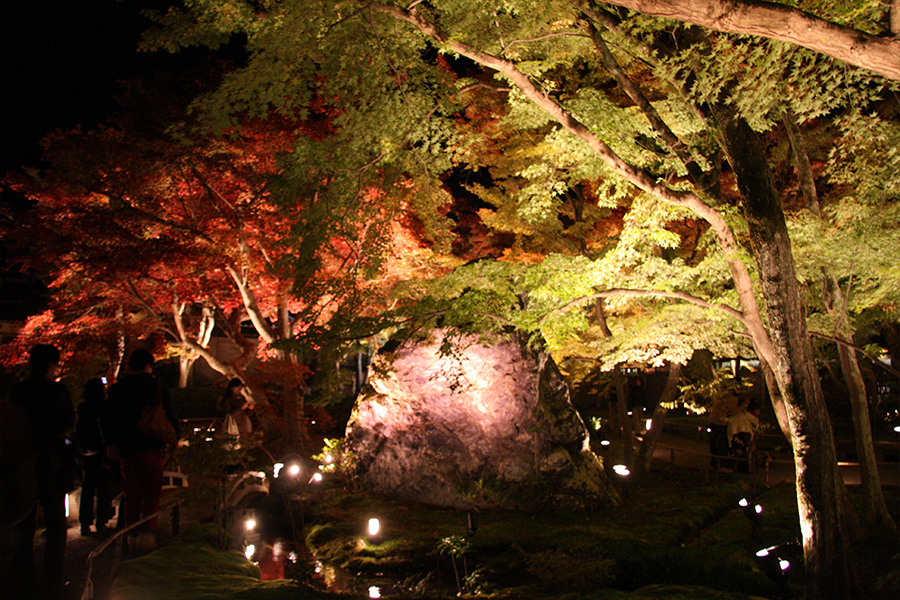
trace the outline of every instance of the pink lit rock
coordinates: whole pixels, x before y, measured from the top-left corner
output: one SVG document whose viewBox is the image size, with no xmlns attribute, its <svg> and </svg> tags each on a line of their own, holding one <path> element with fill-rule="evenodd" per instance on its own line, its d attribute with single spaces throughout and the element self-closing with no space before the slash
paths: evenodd
<svg viewBox="0 0 900 600">
<path fill-rule="evenodd" d="M 527 349 L 510 336 L 489 346 L 474 336 L 448 336 L 439 330 L 427 341 L 405 343 L 392 352 L 379 354 L 371 366 L 369 383 L 358 400 L 347 429 L 347 445 L 355 454 L 355 474 L 358 484 L 376 493 L 443 506 L 534 509 L 550 506 L 573 507 L 615 502 L 617 497 L 608 484 L 599 459 L 588 449 L 589 435 L 583 421 L 570 403 L 568 388 L 547 352 Z M 450 354 L 440 352 L 442 343 L 453 342 Z"/>
</svg>

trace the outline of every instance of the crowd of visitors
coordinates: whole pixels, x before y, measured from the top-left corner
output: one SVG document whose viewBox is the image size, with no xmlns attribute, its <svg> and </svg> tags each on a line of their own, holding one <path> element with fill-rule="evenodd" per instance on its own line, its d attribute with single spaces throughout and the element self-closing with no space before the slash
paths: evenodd
<svg viewBox="0 0 900 600">
<path fill-rule="evenodd" d="M 30 349 L 28 378 L 13 386 L 2 404 L 0 442 L 0 529 L 4 537 L 4 550 L 11 562 L 0 584 L 10 598 L 53 598 L 65 596 L 64 560 L 67 531 L 67 494 L 75 490 L 80 466 L 82 487 L 78 518 L 82 535 L 104 534 L 115 513 L 111 496 L 113 480 L 120 478 L 123 491 L 116 527 L 123 528 L 140 523 L 129 543 L 135 543 L 140 535 L 144 546 L 154 544 L 161 494 L 165 459 L 180 434 L 179 422 L 167 389 L 153 374 L 153 355 L 145 349 L 134 350 L 129 359 L 130 372 L 107 390 L 104 378 L 90 379 L 84 386 L 77 419 L 67 387 L 57 379 L 61 352 L 53 345 L 39 344 Z M 44 555 L 39 578 L 34 547 L 39 508 L 44 518 Z M 74 428 L 74 444 L 65 436 Z"/>
</svg>

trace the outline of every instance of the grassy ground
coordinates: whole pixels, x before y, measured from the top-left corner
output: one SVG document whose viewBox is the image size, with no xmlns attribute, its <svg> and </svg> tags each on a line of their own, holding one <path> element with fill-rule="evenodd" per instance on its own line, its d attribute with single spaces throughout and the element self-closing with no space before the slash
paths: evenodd
<svg viewBox="0 0 900 600">
<path fill-rule="evenodd" d="M 749 480 L 726 474 L 709 486 L 694 472 L 663 466 L 629 490 L 623 506 L 584 513 L 567 512 L 538 514 L 484 512 L 478 515 L 476 534 L 467 537 L 467 513 L 349 493 L 333 483 L 304 498 L 305 543 L 319 561 L 350 576 L 351 584 L 343 587 L 345 595 L 368 597 L 367 588 L 378 585 L 384 596 L 400 594 L 412 598 L 454 597 L 462 588 L 463 595 L 491 598 L 641 600 L 655 598 L 702 599 L 795 598 L 803 596 L 799 545 L 790 545 L 799 537 L 793 486 L 783 485 L 768 489 L 753 489 Z M 206 598 L 317 599 L 335 596 L 294 581 L 260 582 L 257 569 L 236 551 L 224 552 L 213 549 L 218 536 L 203 528 L 194 530 L 148 556 L 123 563 L 112 596 L 117 600 L 140 600 L 144 598 Z M 762 572 L 754 553 L 761 548 L 777 545 L 780 556 L 793 564 L 786 585 L 777 585 Z M 755 529 L 737 503 L 743 496 L 764 507 L 761 522 Z M 364 525 L 369 517 L 378 517 L 383 525 L 380 535 L 368 537 Z M 880 597 L 873 584 L 887 573 L 871 566 L 872 598 Z M 302 581 L 310 570 L 298 567 L 293 572 Z"/>
</svg>

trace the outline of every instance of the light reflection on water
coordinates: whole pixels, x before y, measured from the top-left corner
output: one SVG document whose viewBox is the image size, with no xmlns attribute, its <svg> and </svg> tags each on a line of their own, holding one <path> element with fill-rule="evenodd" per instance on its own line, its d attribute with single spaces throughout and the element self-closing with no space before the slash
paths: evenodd
<svg viewBox="0 0 900 600">
<path fill-rule="evenodd" d="M 302 546 L 295 548 L 292 542 L 280 539 L 274 542 L 260 542 L 257 559 L 260 570 L 260 579 L 266 581 L 280 580 L 291 576 L 291 567 L 305 561 L 311 566 L 309 574 L 312 584 L 326 591 L 344 594 L 356 594 L 368 598 L 380 598 L 390 595 L 391 586 L 384 585 L 382 580 L 368 580 L 358 577 L 346 570 L 328 564 L 316 559 Z M 376 582 L 380 585 L 371 585 Z"/>
</svg>

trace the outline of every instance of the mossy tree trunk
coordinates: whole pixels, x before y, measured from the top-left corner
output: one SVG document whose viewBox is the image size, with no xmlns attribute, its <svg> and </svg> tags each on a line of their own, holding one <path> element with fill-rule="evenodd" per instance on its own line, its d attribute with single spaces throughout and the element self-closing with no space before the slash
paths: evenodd
<svg viewBox="0 0 900 600">
<path fill-rule="evenodd" d="M 853 597 L 854 579 L 851 566 L 853 517 L 846 500 L 846 490 L 838 470 L 833 433 L 818 375 L 815 370 L 784 213 L 776 191 L 762 141 L 746 122 L 726 106 L 713 107 L 722 142 L 742 195 L 741 207 L 749 228 L 750 240 L 760 277 L 776 359 L 771 365 L 784 401 L 790 425 L 797 482 L 797 494 L 807 580 L 807 597 L 825 599 L 847 599 Z"/>
</svg>

